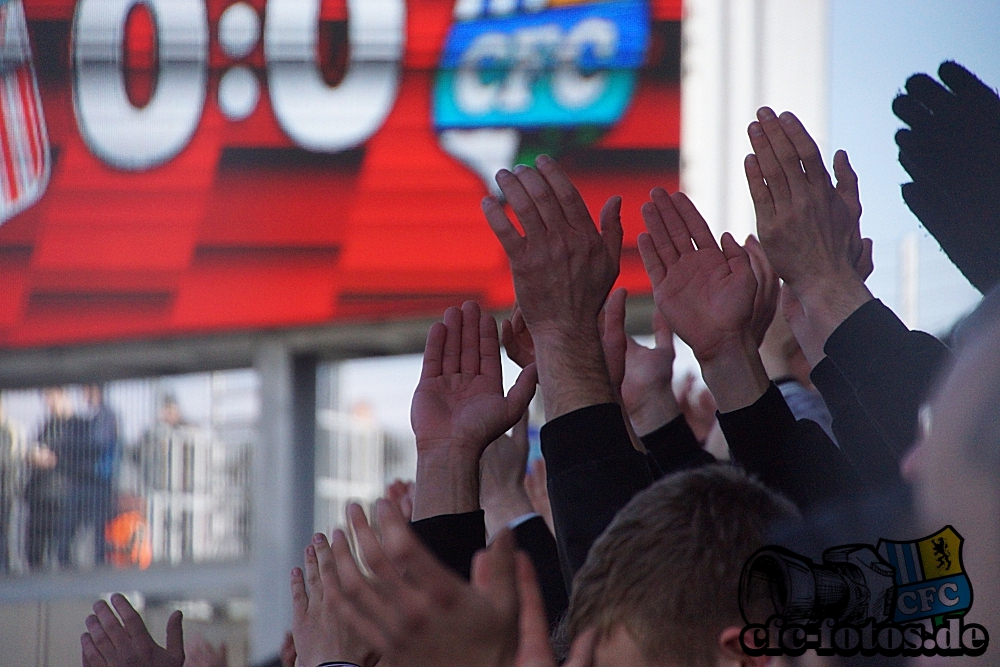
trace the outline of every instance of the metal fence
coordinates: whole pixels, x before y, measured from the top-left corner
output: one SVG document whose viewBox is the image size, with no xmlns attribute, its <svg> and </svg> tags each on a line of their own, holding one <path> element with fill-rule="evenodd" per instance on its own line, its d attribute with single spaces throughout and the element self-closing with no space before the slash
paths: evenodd
<svg viewBox="0 0 1000 667">
<path fill-rule="evenodd" d="M 105 385 L 77 385 L 0 392 L 0 573 L 5 576 L 58 569 L 88 569 L 94 567 L 145 568 L 155 563 L 218 562 L 242 559 L 249 554 L 251 458 L 259 409 L 258 378 L 252 369 L 111 382 Z"/>
</svg>

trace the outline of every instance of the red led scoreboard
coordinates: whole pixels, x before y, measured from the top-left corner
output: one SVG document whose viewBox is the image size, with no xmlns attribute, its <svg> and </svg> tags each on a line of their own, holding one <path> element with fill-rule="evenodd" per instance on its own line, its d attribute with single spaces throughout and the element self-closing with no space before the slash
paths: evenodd
<svg viewBox="0 0 1000 667">
<path fill-rule="evenodd" d="M 435 315 L 469 297 L 492 309 L 504 309 L 514 300 L 506 258 L 478 209 L 494 172 L 546 152 L 561 158 L 595 214 L 611 194 L 624 195 L 625 244 L 621 283 L 635 293 L 650 291 L 634 242 L 642 226 L 639 208 L 653 185 L 676 188 L 680 126 L 680 0 L 206 0 L 0 0 L 0 105 L 3 159 L 0 183 L 0 347 L 19 348 Z"/>
</svg>

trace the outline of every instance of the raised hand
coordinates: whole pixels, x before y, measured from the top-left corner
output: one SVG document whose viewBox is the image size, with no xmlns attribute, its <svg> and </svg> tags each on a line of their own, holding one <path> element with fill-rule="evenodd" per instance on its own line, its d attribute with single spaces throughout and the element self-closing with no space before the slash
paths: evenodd
<svg viewBox="0 0 1000 667">
<path fill-rule="evenodd" d="M 293 605 L 293 640 L 298 662 L 305 666 L 319 665 L 325 662 L 349 662 L 365 667 L 373 667 L 379 662 L 381 654 L 362 634 L 359 625 L 363 627 L 368 621 L 357 614 L 345 600 L 331 548 L 325 536 L 316 533 L 312 544 L 306 547 L 304 569 L 296 568 L 292 571 L 291 586 Z"/>
<path fill-rule="evenodd" d="M 941 63 L 938 74 L 944 86 L 925 74 L 916 74 L 906 81 L 906 93 L 897 97 L 891 106 L 896 115 L 911 127 L 896 133 L 900 162 L 914 181 L 902 186 L 903 197 L 912 211 L 939 242 L 942 248 L 976 288 L 985 293 L 1000 280 L 1000 268 L 995 260 L 1000 241 L 1000 190 L 1000 167 L 996 158 L 1000 149 L 1000 96 L 962 66 L 953 62 Z"/>
<path fill-rule="evenodd" d="M 149 633 L 141 617 L 122 594 L 115 594 L 110 598 L 115 611 L 102 599 L 93 605 L 94 614 L 86 618 L 87 632 L 81 636 L 83 667 L 183 667 L 185 660 L 181 611 L 175 611 L 168 619 L 166 631 L 166 648 L 157 645 Z M 116 610 L 122 621 L 115 614 Z"/>
<path fill-rule="evenodd" d="M 641 436 L 647 435 L 676 418 L 680 411 L 672 389 L 673 365 L 674 359 L 673 334 L 659 310 L 655 310 L 652 319 L 655 347 L 651 349 L 641 345 L 625 331 L 625 290 L 621 288 L 611 293 L 606 308 L 604 342 L 605 351 L 613 381 L 619 378 L 621 396 L 635 433 Z M 620 359 L 621 369 L 617 366 Z"/>
<path fill-rule="evenodd" d="M 648 232 L 640 235 L 638 241 L 640 253 L 652 284 L 656 304 L 668 324 L 692 349 L 702 368 L 706 381 L 723 412 L 751 405 L 768 387 L 751 327 L 757 284 L 748 253 L 726 232 L 720 248 L 705 221 L 689 199 L 680 192 L 671 196 L 660 187 L 651 192 L 652 201 L 643 206 L 642 211 Z"/>
<path fill-rule="evenodd" d="M 331 538 L 337 573 L 347 608 L 367 622 L 358 624 L 367 640 L 381 652 L 390 664 L 412 667 L 446 667 L 472 665 L 484 667 L 507 667 L 514 664 L 518 641 L 518 591 L 513 537 L 510 531 L 503 531 L 487 550 L 479 553 L 474 561 L 471 585 L 463 581 L 434 558 L 410 529 L 393 504 L 380 500 L 377 509 L 382 539 L 380 543 L 359 506 L 353 504 L 348 510 L 349 520 L 356 536 L 358 549 L 372 577 L 363 575 L 355 562 L 343 531 L 336 531 Z"/>
<path fill-rule="evenodd" d="M 521 224 L 525 235 L 519 233 L 496 198 L 488 197 L 483 200 L 483 212 L 509 258 L 517 299 L 525 325 L 533 340 L 547 416 L 551 419 L 576 409 L 615 400 L 601 349 L 597 318 L 618 275 L 622 238 L 620 215 L 621 199 L 615 196 L 605 204 L 600 217 L 601 231 L 597 231 L 584 201 L 567 176 L 551 158 L 539 156 L 536 170 L 521 165 L 512 172 L 503 170 L 497 174 L 497 182 Z"/>
<path fill-rule="evenodd" d="M 535 390 L 536 368 L 530 365 L 521 374 L 506 397 L 503 391 L 499 343 L 495 319 L 481 313 L 477 303 L 466 302 L 461 309 L 451 307 L 445 312 L 444 322 L 433 325 L 428 335 L 421 375 L 411 406 L 411 423 L 415 434 L 418 454 L 417 478 L 413 504 L 413 519 L 417 520 L 440 514 L 470 511 L 478 508 L 479 459 L 484 449 L 519 420 L 526 410 Z"/>
<path fill-rule="evenodd" d="M 501 321 L 501 343 L 504 347 L 510 359 L 519 365 L 522 369 L 535 361 L 534 343 L 519 306 L 516 301 L 510 317 Z"/>
<path fill-rule="evenodd" d="M 413 508 L 413 498 L 415 486 L 414 482 L 396 479 L 386 488 L 385 497 L 390 501 L 397 505 L 405 519 L 409 522 L 412 518 Z"/>
<path fill-rule="evenodd" d="M 780 280 L 771 266 L 763 249 L 755 236 L 749 235 L 746 240 L 744 247 L 748 253 L 753 271 L 757 282 L 757 289 L 754 300 L 753 314 L 751 320 L 751 330 L 758 347 L 762 344 L 767 331 L 776 313 L 779 301 L 780 287 Z"/>
<path fill-rule="evenodd" d="M 872 297 L 854 269 L 863 250 L 859 225 L 860 203 L 857 197 L 857 179 L 843 150 L 836 154 L 833 166 L 839 184 L 834 187 L 818 148 L 798 119 L 788 111 L 777 117 L 771 109 L 764 107 L 758 111 L 759 122 L 750 123 L 748 133 L 755 153 L 746 157 L 745 170 L 754 204 L 760 241 L 773 268 L 800 300 L 813 326 L 825 339 L 848 316 Z"/>
<path fill-rule="evenodd" d="M 511 436 L 502 435 L 487 447 L 480 461 L 480 503 L 484 512 L 488 538 L 492 539 L 512 521 L 534 511 L 524 484 L 529 452 L 528 429 L 528 411 L 514 427 Z"/>
<path fill-rule="evenodd" d="M 730 234 L 724 233 L 720 249 L 706 222 L 683 192 L 670 195 L 660 187 L 652 191 L 652 201 L 643 205 L 642 212 L 648 232 L 640 235 L 638 240 L 639 250 L 653 286 L 654 298 L 658 308 L 671 328 L 690 346 L 699 361 L 710 359 L 735 342 L 741 344 L 750 339 L 750 326 L 757 286 L 749 257 Z"/>
</svg>

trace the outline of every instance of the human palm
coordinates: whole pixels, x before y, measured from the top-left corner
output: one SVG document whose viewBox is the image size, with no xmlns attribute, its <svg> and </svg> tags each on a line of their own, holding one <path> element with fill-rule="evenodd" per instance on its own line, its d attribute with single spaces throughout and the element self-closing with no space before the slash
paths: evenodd
<svg viewBox="0 0 1000 667">
<path fill-rule="evenodd" d="M 425 449 L 440 447 L 453 447 L 474 450 L 478 455 L 493 440 L 509 428 L 508 404 L 503 392 L 501 378 L 478 374 L 457 373 L 421 379 L 414 394 L 411 414 L 418 447 Z"/>
<path fill-rule="evenodd" d="M 666 276 L 654 289 L 656 304 L 674 332 L 690 346 L 698 359 L 708 358 L 727 343 L 742 339 L 749 329 L 757 286 L 755 278 L 747 260 L 742 257 L 727 258 L 719 248 L 706 247 L 692 252 L 683 253 L 675 264 L 667 269 Z"/>
<path fill-rule="evenodd" d="M 446 311 L 444 322 L 435 324 L 429 332 L 421 377 L 411 403 L 411 421 L 419 454 L 435 451 L 446 451 L 456 455 L 470 454 L 477 461 L 485 448 L 520 419 L 533 395 L 536 378 L 535 367 L 532 363 L 522 372 L 508 396 L 504 396 L 498 336 L 495 321 L 491 316 L 482 314 L 478 305 L 468 301 L 461 309 L 451 308 Z"/>
</svg>

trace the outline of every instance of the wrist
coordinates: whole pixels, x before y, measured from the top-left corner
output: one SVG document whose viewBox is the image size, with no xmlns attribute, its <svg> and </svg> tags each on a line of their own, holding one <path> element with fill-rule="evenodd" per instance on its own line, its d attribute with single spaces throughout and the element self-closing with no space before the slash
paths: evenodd
<svg viewBox="0 0 1000 667">
<path fill-rule="evenodd" d="M 544 328 L 536 338 L 533 329 L 537 366 L 547 420 L 551 420 L 575 410 L 593 405 L 617 402 L 617 393 L 612 386 L 608 372 L 600 336 L 595 323 L 593 327 L 577 327 L 573 330 L 552 329 Z"/>
<path fill-rule="evenodd" d="M 675 419 L 681 412 L 671 385 L 665 387 L 644 392 L 642 400 L 634 401 L 626 401 L 626 411 L 636 434 L 640 437 L 644 437 Z"/>
<path fill-rule="evenodd" d="M 791 287 L 801 303 L 806 324 L 823 346 L 831 333 L 858 308 L 874 298 L 861 278 L 853 271 L 843 278 L 814 281 Z"/>
<path fill-rule="evenodd" d="M 520 517 L 535 511 L 528 496 L 522 485 L 515 487 L 510 487 L 483 497 L 482 504 L 487 534 L 490 540 L 511 522 Z"/>
<path fill-rule="evenodd" d="M 747 339 L 732 342 L 718 349 L 712 357 L 705 359 L 699 359 L 704 380 L 716 401 L 720 413 L 726 413 L 752 405 L 766 392 L 770 384 L 754 340 Z"/>
<path fill-rule="evenodd" d="M 479 509 L 479 457 L 466 452 L 444 449 L 425 452 L 418 451 L 414 492 L 412 520 L 414 521 L 446 514 L 461 514 Z"/>
</svg>

